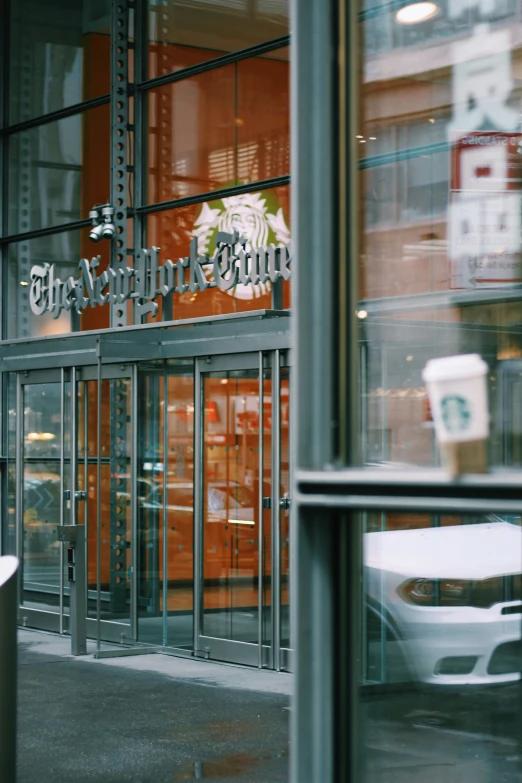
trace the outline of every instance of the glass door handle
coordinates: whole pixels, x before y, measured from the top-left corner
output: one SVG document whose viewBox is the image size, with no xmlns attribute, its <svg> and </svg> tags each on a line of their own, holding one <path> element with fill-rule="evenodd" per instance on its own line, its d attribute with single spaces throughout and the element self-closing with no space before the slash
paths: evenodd
<svg viewBox="0 0 522 783">
<path fill-rule="evenodd" d="M 287 497 L 283 497 L 285 498 L 280 498 L 279 503 L 280 508 L 283 510 L 289 510 L 291 505 L 291 499 Z"/>
<path fill-rule="evenodd" d="M 86 497 L 86 491 L 82 490 L 77 490 L 75 493 L 75 499 L 78 501 L 85 501 Z"/>
<path fill-rule="evenodd" d="M 269 496 L 265 496 L 267 497 L 263 497 L 262 504 L 263 509 L 270 509 L 271 507 L 271 497 Z"/>
</svg>

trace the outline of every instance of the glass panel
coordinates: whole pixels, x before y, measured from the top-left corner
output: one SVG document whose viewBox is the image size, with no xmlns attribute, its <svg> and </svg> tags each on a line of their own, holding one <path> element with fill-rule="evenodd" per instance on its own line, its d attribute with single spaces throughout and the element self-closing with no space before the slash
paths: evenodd
<svg viewBox="0 0 522 783">
<path fill-rule="evenodd" d="M 58 541 L 56 527 L 60 522 L 60 459 L 61 383 L 26 384 L 23 393 L 23 440 L 23 581 L 22 604 L 29 607 L 42 608 L 54 612 L 59 612 L 60 576 L 60 553 L 61 545 Z"/>
<path fill-rule="evenodd" d="M 214 255 L 216 234 L 220 230 L 230 231 L 236 229 L 248 239 L 246 250 L 272 243 L 277 246 L 287 244 L 290 238 L 290 190 L 287 185 L 264 191 L 227 198 L 181 208 L 159 212 L 148 217 L 148 245 L 160 247 L 160 261 L 188 256 L 190 252 L 189 246 L 193 237 L 198 237 L 198 252 Z M 271 308 L 271 283 L 260 284 L 238 285 L 226 292 L 213 288 L 193 294 L 189 291 L 182 295 L 176 293 L 173 297 L 173 319 L 194 318 L 204 316 Z M 285 306 L 289 306 L 290 284 L 285 282 Z M 208 278 L 212 282 L 212 266 L 204 267 Z M 158 320 L 162 318 L 161 302 L 159 302 Z"/>
<path fill-rule="evenodd" d="M 203 387 L 204 414 L 203 451 L 203 635 L 254 643 L 258 641 L 258 532 L 259 430 L 259 379 L 256 369 L 204 374 Z"/>
<path fill-rule="evenodd" d="M 97 617 L 98 498 L 101 494 L 100 545 L 100 615 L 102 619 L 130 624 L 131 556 L 131 381 L 125 378 L 102 381 L 101 464 L 101 482 L 99 487 L 97 477 L 98 436 L 98 385 L 96 380 L 80 382 L 77 388 L 78 420 L 78 489 L 86 491 L 86 500 L 78 502 L 78 523 L 87 525 L 88 616 Z"/>
<path fill-rule="evenodd" d="M 9 193 L 8 232 L 15 234 L 62 224 L 88 217 L 89 211 L 95 203 L 105 203 L 109 192 L 110 160 L 110 106 L 104 105 L 85 112 L 15 134 L 9 137 Z"/>
<path fill-rule="evenodd" d="M 168 453 L 166 482 L 168 523 L 167 538 L 167 606 L 168 622 L 166 643 L 170 646 L 193 649 L 194 528 L 193 512 L 194 474 L 194 368 L 192 360 L 184 362 L 178 360 L 167 363 L 168 404 L 167 410 Z"/>
<path fill-rule="evenodd" d="M 8 272 L 7 287 L 4 304 L 6 315 L 8 338 L 34 337 L 71 332 L 71 315 L 77 319 L 81 330 L 104 328 L 109 326 L 109 306 L 92 308 L 88 307 L 78 316 L 75 311 L 62 310 L 58 317 L 54 317 L 55 313 L 47 312 L 38 316 L 34 315 L 30 307 L 30 272 L 33 265 L 55 264 L 55 274 L 64 282 L 71 274 L 76 280 L 79 275 L 78 264 L 81 257 L 92 258 L 94 245 L 89 239 L 89 230 L 71 231 L 10 244 L 8 248 Z M 98 271 L 103 271 L 109 262 L 110 248 L 108 242 L 96 244 L 96 254 L 100 256 L 101 261 Z"/>
<path fill-rule="evenodd" d="M 504 780 L 513 783 L 519 779 L 521 756 L 519 738 L 522 725 L 520 682 L 522 667 L 522 516 L 488 515 L 462 517 L 372 512 L 360 514 L 363 531 L 363 558 L 362 665 L 361 714 L 364 750 L 364 780 L 368 783 L 409 781 L 417 783 L 432 781 Z"/>
<path fill-rule="evenodd" d="M 359 316 L 363 459 L 366 464 L 437 466 L 443 461 L 437 447 L 422 371 L 429 359 L 470 353 L 479 353 L 488 365 L 490 432 L 486 447 L 489 466 L 520 466 L 518 378 L 522 370 L 522 295 L 521 199 L 522 137 L 518 64 L 522 49 L 511 33 L 515 19 L 520 20 L 520 3 L 500 0 L 490 3 L 467 2 L 384 5 L 365 2 L 359 16 L 364 58 L 360 125 L 355 138 L 359 153 L 360 211 Z M 485 444 L 478 441 L 469 448 L 478 454 Z M 409 13 L 426 14 L 415 23 Z"/>
<path fill-rule="evenodd" d="M 253 58 L 149 91 L 148 202 L 154 203 L 289 174 L 289 63 L 278 59 Z"/>
<path fill-rule="evenodd" d="M 138 624 L 140 641 L 174 647 L 193 649 L 193 445 L 194 397 L 193 362 L 189 361 L 158 362 L 140 365 L 139 398 L 139 428 L 138 483 L 139 487 L 138 524 L 139 545 Z M 164 419 L 164 401 L 165 374 L 167 374 L 167 411 Z M 164 425 L 167 421 L 167 461 L 164 454 Z M 164 485 L 164 464 L 167 471 Z M 164 486 L 167 494 L 164 505 Z"/>
<path fill-rule="evenodd" d="M 288 0 L 200 0 L 188 3 L 182 0 L 149 0 L 149 77 L 155 77 L 211 59 L 225 53 L 240 50 L 289 34 L 289 15 Z"/>
<path fill-rule="evenodd" d="M 10 5 L 10 89 L 9 122 L 13 124 L 25 121 L 109 92 L 110 88 L 110 55 L 109 0 L 89 0 L 71 3 L 67 0 L 11 0 Z"/>
</svg>

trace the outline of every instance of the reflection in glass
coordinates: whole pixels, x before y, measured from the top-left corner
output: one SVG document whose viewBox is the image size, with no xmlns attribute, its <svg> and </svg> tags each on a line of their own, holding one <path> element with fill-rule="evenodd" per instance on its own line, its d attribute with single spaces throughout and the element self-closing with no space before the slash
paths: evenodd
<svg viewBox="0 0 522 783">
<path fill-rule="evenodd" d="M 245 642 L 258 643 L 258 601 L 259 579 L 258 557 L 259 491 L 259 379 L 257 370 L 205 373 L 203 389 L 204 412 L 203 453 L 203 589 L 203 635 Z"/>
<path fill-rule="evenodd" d="M 140 365 L 139 394 L 139 426 L 138 483 L 139 487 L 138 520 L 139 547 L 138 622 L 140 641 L 187 649 L 193 648 L 193 454 L 194 396 L 193 363 L 179 361 L 166 364 L 159 362 Z M 167 426 L 167 454 L 165 460 L 165 421 Z M 166 372 L 167 408 L 165 419 L 165 374 Z"/>
<path fill-rule="evenodd" d="M 22 488 L 23 516 L 23 589 L 22 602 L 24 606 L 44 605 L 48 611 L 59 612 L 60 576 L 60 544 L 57 537 L 56 527 L 60 522 L 61 386 L 60 382 L 25 385 L 23 392 L 23 437 L 23 484 Z"/>
<path fill-rule="evenodd" d="M 211 59 L 223 54 L 240 50 L 287 35 L 289 31 L 289 13 L 288 0 L 237 0 L 232 3 L 226 0 L 197 0 L 188 4 L 179 0 L 170 0 L 160 3 L 155 0 L 149 0 L 149 78 L 155 77 Z"/>
<path fill-rule="evenodd" d="M 499 515 L 455 517 L 370 512 L 361 515 L 363 526 L 362 698 L 361 707 L 364 729 L 365 781 L 410 781 L 470 780 L 479 769 L 483 780 L 518 781 L 521 761 L 519 735 L 522 724 L 520 689 L 522 666 L 522 518 Z"/>
<path fill-rule="evenodd" d="M 100 571 L 100 618 L 130 624 L 131 562 L 131 499 L 130 494 L 131 472 L 131 393 L 130 380 L 126 378 L 102 379 L 101 422 L 101 482 L 99 487 L 97 479 L 98 443 L 98 381 L 92 380 L 79 382 L 77 388 L 78 422 L 78 488 L 86 493 L 86 499 L 77 503 L 78 523 L 86 525 L 87 553 L 88 617 L 97 617 L 98 551 Z M 100 540 L 98 543 L 98 498 L 101 494 Z"/>
<path fill-rule="evenodd" d="M 222 188 L 287 175 L 290 171 L 289 146 L 289 65 L 287 61 L 266 57 L 247 59 L 236 64 L 212 70 L 199 75 L 163 86 L 149 92 L 149 151 L 148 203 L 152 203 L 190 196 Z"/>
<path fill-rule="evenodd" d="M 8 231 L 14 234 L 66 223 L 86 217 L 93 204 L 106 202 L 109 187 L 110 157 L 110 107 L 104 105 L 58 121 L 44 124 L 12 135 L 9 139 L 9 196 Z M 91 167 L 96 170 L 96 176 L 92 175 Z"/>
<path fill-rule="evenodd" d="M 511 42 L 511 25 L 520 24 L 520 6 L 509 1 L 487 2 L 439 2 L 437 15 L 419 24 L 400 25 L 394 8 L 365 1 L 359 15 L 364 61 L 360 126 L 354 139 L 358 149 L 361 194 L 360 291 L 359 319 L 363 456 L 365 464 L 435 466 L 441 463 L 422 374 L 428 359 L 467 353 L 479 353 L 487 364 L 492 427 L 488 447 L 490 465 L 520 465 L 517 379 L 522 371 L 522 299 L 519 294 L 522 277 L 521 215 L 522 127 L 519 108 L 521 93 L 517 77 L 520 48 Z"/>
<path fill-rule="evenodd" d="M 10 89 L 9 122 L 15 124 L 67 107 L 108 92 L 110 88 L 110 49 L 109 0 L 86 0 L 72 3 L 67 0 L 11 0 L 10 5 L 10 55 L 9 59 Z"/>
</svg>

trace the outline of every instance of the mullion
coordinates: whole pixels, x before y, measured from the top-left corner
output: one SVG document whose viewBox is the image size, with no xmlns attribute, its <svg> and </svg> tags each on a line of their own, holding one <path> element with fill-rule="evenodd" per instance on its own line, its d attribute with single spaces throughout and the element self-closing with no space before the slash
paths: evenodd
<svg viewBox="0 0 522 783">
<path fill-rule="evenodd" d="M 168 84 L 186 79 L 196 75 L 223 67 L 227 65 L 235 64 L 242 60 L 253 58 L 289 46 L 290 42 L 290 35 L 286 35 L 268 42 L 243 49 L 232 53 L 228 53 L 192 66 L 155 77 L 136 84 L 137 91 L 147 91 Z"/>
</svg>

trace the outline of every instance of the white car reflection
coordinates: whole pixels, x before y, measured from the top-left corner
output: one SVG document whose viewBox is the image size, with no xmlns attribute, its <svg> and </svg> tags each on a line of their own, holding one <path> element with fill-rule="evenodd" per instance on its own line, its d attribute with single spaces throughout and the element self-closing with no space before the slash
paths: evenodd
<svg viewBox="0 0 522 783">
<path fill-rule="evenodd" d="M 367 533 L 364 538 L 364 552 L 367 607 L 366 611 L 368 679 L 404 680 L 407 668 L 409 677 L 424 683 L 444 685 L 474 685 L 519 681 L 522 668 L 522 527 L 503 521 L 490 521 L 485 523 Z"/>
</svg>

